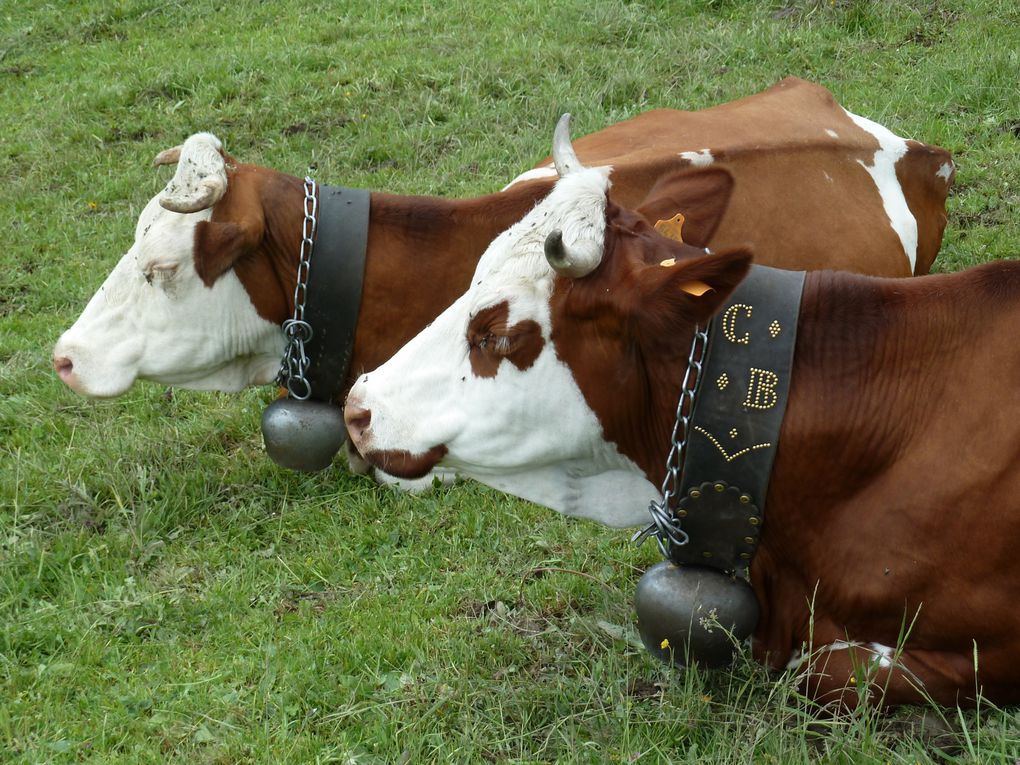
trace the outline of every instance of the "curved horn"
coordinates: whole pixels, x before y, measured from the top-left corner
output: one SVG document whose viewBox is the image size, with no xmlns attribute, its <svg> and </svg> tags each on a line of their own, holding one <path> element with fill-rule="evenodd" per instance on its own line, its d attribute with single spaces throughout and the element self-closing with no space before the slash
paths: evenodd
<svg viewBox="0 0 1020 765">
<path fill-rule="evenodd" d="M 554 132 L 552 154 L 555 167 L 560 177 L 575 172 L 583 167 L 579 161 L 570 141 L 569 129 L 571 117 L 570 113 L 564 113 L 558 122 Z"/>
<path fill-rule="evenodd" d="M 157 167 L 163 165 L 168 165 L 177 164 L 184 145 L 179 145 L 161 152 L 152 160 L 152 166 Z"/>
<path fill-rule="evenodd" d="M 227 188 L 227 177 L 224 157 L 221 152 L 222 143 L 211 133 L 200 133 L 189 137 L 179 149 L 171 149 L 157 156 L 156 161 L 163 165 L 177 159 L 177 171 L 159 198 L 160 205 L 166 209 L 181 213 L 197 212 L 211 207 L 223 197 Z"/>
<path fill-rule="evenodd" d="M 547 260 L 556 273 L 569 278 L 581 278 L 592 272 L 600 264 L 600 257 L 597 253 L 587 257 L 581 252 L 572 252 L 568 250 L 563 240 L 563 234 L 559 228 L 549 233 L 544 242 L 544 249 Z"/>
</svg>

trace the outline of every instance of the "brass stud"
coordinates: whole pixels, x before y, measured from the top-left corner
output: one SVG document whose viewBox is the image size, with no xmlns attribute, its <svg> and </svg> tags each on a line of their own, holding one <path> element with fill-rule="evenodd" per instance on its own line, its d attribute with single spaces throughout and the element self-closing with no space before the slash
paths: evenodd
<svg viewBox="0 0 1020 765">
<path fill-rule="evenodd" d="M 696 499 L 700 498 L 701 494 L 700 490 L 696 489 L 691 489 L 689 493 L 689 496 L 694 499 Z"/>
<path fill-rule="evenodd" d="M 750 559 L 751 555 L 750 553 L 744 552 L 742 553 L 738 556 L 742 559 L 746 560 Z"/>
<path fill-rule="evenodd" d="M 722 483 L 716 483 L 714 486 L 715 491 L 718 492 L 723 492 L 725 489 L 725 485 Z"/>
<path fill-rule="evenodd" d="M 683 509 L 678 509 L 676 512 L 676 516 L 680 518 L 683 518 L 687 516 L 687 511 Z"/>
<path fill-rule="evenodd" d="M 713 556 L 712 552 L 708 551 L 704 551 L 701 555 L 705 558 L 710 558 Z"/>
<path fill-rule="evenodd" d="M 750 495 L 746 494 L 742 494 L 739 499 L 739 501 L 743 504 L 749 504 L 751 500 L 751 499 Z"/>
<path fill-rule="evenodd" d="M 760 518 L 759 518 L 755 516 L 752 516 L 748 519 L 751 526 L 757 526 L 761 523 Z"/>
<path fill-rule="evenodd" d="M 747 544 L 754 544 L 754 538 L 750 536 L 746 536 L 743 541 Z"/>
</svg>

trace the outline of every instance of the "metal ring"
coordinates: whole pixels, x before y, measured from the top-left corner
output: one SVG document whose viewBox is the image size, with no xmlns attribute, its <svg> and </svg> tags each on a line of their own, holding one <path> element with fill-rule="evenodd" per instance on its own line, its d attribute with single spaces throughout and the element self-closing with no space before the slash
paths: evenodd
<svg viewBox="0 0 1020 765">
<path fill-rule="evenodd" d="M 287 389 L 290 396 L 295 399 L 302 401 L 306 400 L 310 397 L 312 392 L 310 383 L 302 376 L 291 376 L 287 381 Z M 295 390 L 295 384 L 301 389 L 300 393 Z"/>
</svg>

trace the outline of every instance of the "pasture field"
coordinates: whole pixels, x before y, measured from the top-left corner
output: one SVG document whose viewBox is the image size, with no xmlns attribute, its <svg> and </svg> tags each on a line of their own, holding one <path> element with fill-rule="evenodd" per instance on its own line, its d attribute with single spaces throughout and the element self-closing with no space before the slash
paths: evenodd
<svg viewBox="0 0 1020 765">
<path fill-rule="evenodd" d="M 656 106 L 697 109 L 757 92 L 789 74 L 823 83 L 850 110 L 954 152 L 959 168 L 939 270 L 1020 255 L 1020 6 L 1013 0 L 615 2 L 611 0 L 332 3 L 156 0 L 0 2 L 0 486 L 0 763 L 364 763 L 474 762 L 653 763 L 1014 763 L 1020 756 L 1020 710 L 990 707 L 817 720 L 789 677 L 771 677 L 744 656 L 728 673 L 677 673 L 655 663 L 637 644 L 630 598 L 641 570 L 659 559 L 653 545 L 635 549 L 625 533 L 574 521 L 468 482 L 411 497 L 377 486 L 337 465 L 318 475 L 299 475 L 276 468 L 264 455 L 257 422 L 272 389 L 223 396 L 141 384 L 120 400 L 87 401 L 65 389 L 50 369 L 50 349 L 131 242 L 136 216 L 171 173 L 149 167 L 153 155 L 199 130 L 213 130 L 236 157 L 320 180 L 396 192 L 465 196 L 492 191 L 548 153 L 554 120 L 569 109 L 578 136 Z"/>
</svg>

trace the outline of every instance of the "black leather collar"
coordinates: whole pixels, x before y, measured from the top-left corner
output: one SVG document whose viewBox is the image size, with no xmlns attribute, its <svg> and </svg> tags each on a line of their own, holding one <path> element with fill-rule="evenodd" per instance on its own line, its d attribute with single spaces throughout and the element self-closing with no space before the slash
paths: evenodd
<svg viewBox="0 0 1020 765">
<path fill-rule="evenodd" d="M 304 345 L 310 362 L 306 376 L 310 384 L 312 400 L 330 402 L 341 392 L 349 371 L 361 301 L 368 237 L 370 194 L 368 190 L 324 185 L 319 187 L 319 207 L 313 256 L 310 263 L 304 318 L 313 329 L 312 339 Z"/>
<path fill-rule="evenodd" d="M 688 544 L 671 546 L 671 557 L 675 563 L 707 565 L 729 573 L 745 569 L 753 556 L 764 519 L 765 501 L 789 391 L 804 273 L 755 266 L 711 322 L 708 346 L 689 426 L 676 517 L 689 538 Z"/>
</svg>

